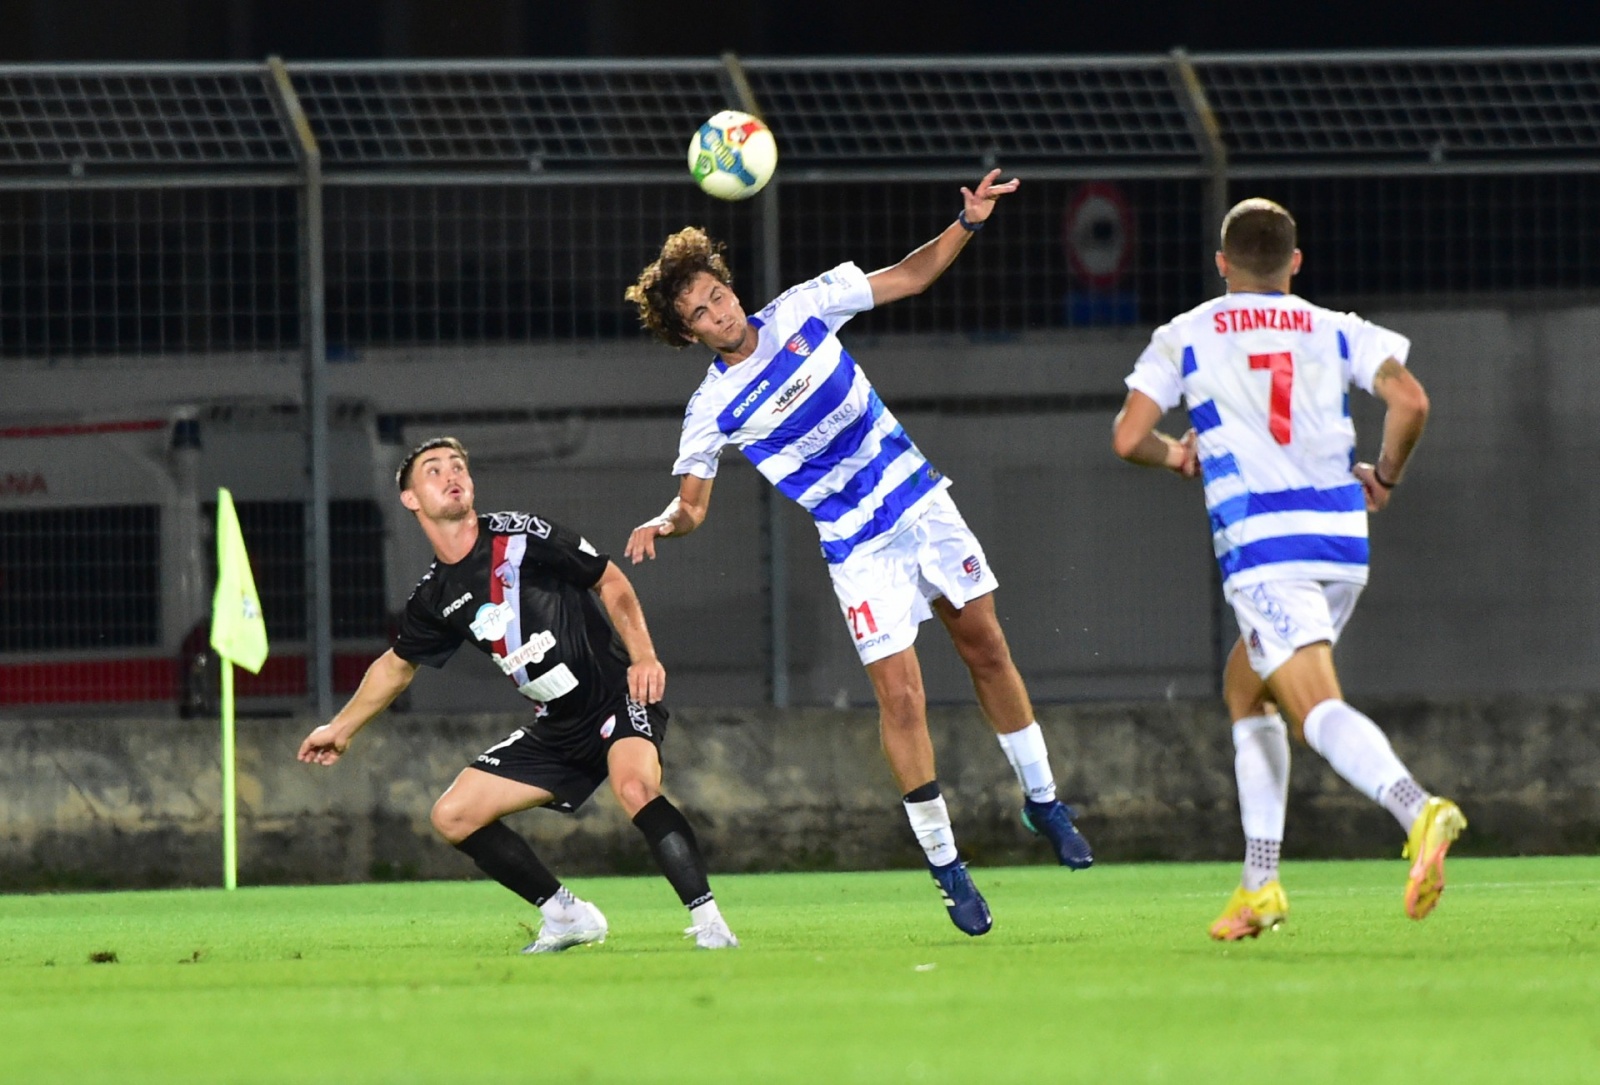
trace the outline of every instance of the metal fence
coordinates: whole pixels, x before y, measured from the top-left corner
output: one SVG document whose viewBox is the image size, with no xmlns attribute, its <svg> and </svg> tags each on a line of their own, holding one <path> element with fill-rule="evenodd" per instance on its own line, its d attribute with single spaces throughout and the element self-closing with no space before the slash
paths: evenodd
<svg viewBox="0 0 1600 1085">
<path fill-rule="evenodd" d="M 240 504 L 270 592 L 282 657 L 248 694 L 309 699 L 324 713 L 384 637 L 373 585 L 385 583 L 383 466 L 409 419 L 374 419 L 329 395 L 328 366 L 371 353 L 468 357 L 496 348 L 627 343 L 639 336 L 619 293 L 667 232 L 693 220 L 729 242 L 743 280 L 764 296 L 845 258 L 887 265 L 950 217 L 956 188 L 996 164 L 1023 177 L 1028 198 L 950 271 L 951 287 L 859 319 L 857 335 L 1018 336 L 1051 329 L 1152 324 L 1210 294 L 1214 227 L 1231 196 L 1272 195 L 1300 212 L 1308 294 L 1334 300 L 1487 292 L 1600 289 L 1600 50 L 1030 58 L 361 63 L 0 67 L 0 371 L 87 372 L 128 391 L 129 410 L 43 417 L 29 402 L 4 402 L 6 442 L 35 442 L 105 485 L 80 501 L 42 492 L 27 455 L 5 457 L 0 502 L 0 704 L 204 699 L 204 679 L 192 673 L 205 615 L 192 554 L 204 550 L 205 467 L 181 468 L 194 409 L 265 481 Z M 749 205 L 708 201 L 683 176 L 686 138 L 706 115 L 734 105 L 763 114 L 782 146 L 779 179 Z M 299 373 L 299 394 L 240 405 L 237 393 L 201 388 L 168 405 L 138 394 L 140 359 Z M 748 601 L 767 615 L 759 643 L 773 700 L 790 700 L 783 520 L 775 508 L 766 518 L 765 583 Z M 667 406 L 597 401 L 584 408 L 599 419 L 625 408 L 671 421 Z M 113 486 L 117 471 L 160 462 L 161 484 Z M 996 409 L 1067 413 L 1097 398 L 998 405 Z M 917 409 L 971 413 L 971 402 L 928 396 Z M 488 396 L 475 417 L 515 419 Z"/>
</svg>

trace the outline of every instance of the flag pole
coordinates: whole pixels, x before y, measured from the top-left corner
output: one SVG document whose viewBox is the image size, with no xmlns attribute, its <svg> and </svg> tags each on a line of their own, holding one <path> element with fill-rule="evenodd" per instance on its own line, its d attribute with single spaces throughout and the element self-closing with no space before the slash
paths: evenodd
<svg viewBox="0 0 1600 1085">
<path fill-rule="evenodd" d="M 236 766 L 235 739 L 234 669 L 231 661 L 223 657 L 220 662 L 221 668 L 221 684 L 222 734 L 221 739 L 224 885 L 226 890 L 234 890 L 237 886 Z"/>
</svg>

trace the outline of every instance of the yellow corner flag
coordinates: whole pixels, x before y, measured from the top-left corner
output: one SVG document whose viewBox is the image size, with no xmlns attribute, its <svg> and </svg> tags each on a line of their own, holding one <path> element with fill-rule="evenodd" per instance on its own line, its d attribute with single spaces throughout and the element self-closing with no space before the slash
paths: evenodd
<svg viewBox="0 0 1600 1085">
<path fill-rule="evenodd" d="M 214 599 L 210 643 L 221 658 L 222 770 L 223 794 L 222 800 L 225 889 L 232 890 L 237 887 L 237 851 L 235 721 L 233 666 L 237 664 L 258 675 L 268 656 L 266 628 L 243 537 L 230 491 L 221 487 L 218 494 L 217 522 L 218 570 Z"/>
<path fill-rule="evenodd" d="M 223 487 L 218 494 L 216 538 L 218 551 L 218 570 L 211 629 L 210 643 L 223 659 L 243 667 L 255 675 L 259 673 L 268 655 L 266 627 L 231 492 Z"/>
</svg>

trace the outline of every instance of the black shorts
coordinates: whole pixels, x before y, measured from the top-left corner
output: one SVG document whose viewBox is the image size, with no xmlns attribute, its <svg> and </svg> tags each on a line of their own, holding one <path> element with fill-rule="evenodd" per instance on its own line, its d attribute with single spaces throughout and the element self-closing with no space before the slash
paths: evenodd
<svg viewBox="0 0 1600 1085">
<path fill-rule="evenodd" d="M 625 696 L 609 711 L 601 712 L 578 724 L 564 723 L 552 727 L 543 720 L 519 729 L 478 756 L 470 767 L 548 791 L 556 797 L 547 807 L 567 814 L 576 811 L 609 775 L 607 759 L 612 744 L 624 738 L 646 738 L 656 746 L 658 758 L 669 715 L 662 704 L 643 705 Z"/>
</svg>

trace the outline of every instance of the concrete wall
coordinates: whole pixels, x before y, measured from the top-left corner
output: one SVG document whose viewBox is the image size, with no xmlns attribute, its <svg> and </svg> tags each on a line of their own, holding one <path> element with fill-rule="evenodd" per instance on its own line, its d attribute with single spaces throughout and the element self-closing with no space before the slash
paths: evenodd
<svg viewBox="0 0 1600 1085">
<path fill-rule="evenodd" d="M 1373 310 L 1367 314 L 1413 338 L 1412 368 L 1428 386 L 1435 409 L 1428 433 L 1393 507 L 1373 521 L 1374 575 L 1340 652 L 1346 689 L 1365 696 L 1600 693 L 1600 494 L 1588 479 L 1600 455 L 1600 307 L 1548 303 L 1447 310 Z M 1203 696 L 1212 688 L 1213 599 L 1209 545 L 1199 488 L 1121 464 L 1109 452 L 1110 413 L 1040 413 L 987 416 L 903 412 L 908 431 L 955 483 L 953 493 L 1001 577 L 1000 612 L 1035 697 L 1042 701 Z M 766 698 L 762 482 L 736 452 L 728 454 L 707 525 L 692 539 L 664 544 L 660 561 L 632 570 L 680 705 L 760 705 Z M 629 342 L 586 346 L 382 353 L 332 367 L 332 391 L 390 412 L 605 406 L 682 406 L 701 377 L 706 358 Z M 603 550 L 619 552 L 631 527 L 659 511 L 672 494 L 676 420 L 619 418 L 454 427 L 474 449 L 480 508 L 530 507 L 581 530 Z M 1035 396 L 1117 392 L 1148 330 L 1039 333 L 1000 342 L 852 336 L 847 341 L 891 406 L 933 396 Z M 8 402 L 38 412 L 123 411 L 193 398 L 295 397 L 299 374 L 292 364 L 96 361 L 7 370 Z M 872 704 L 803 513 L 786 503 L 792 691 L 797 704 Z M 518 698 L 475 656 L 416 683 L 412 701 L 420 711 L 514 711 Z M 946 640 L 931 629 L 921 643 L 930 698 L 964 704 L 972 694 Z M 399 520 L 389 543 L 395 606 L 429 559 L 421 534 Z M 1375 455 L 1379 433 L 1373 401 L 1355 396 L 1362 454 Z"/>
<path fill-rule="evenodd" d="M 218 741 L 212 721 L 73 719 L 0 721 L 0 889 L 218 884 L 220 876 Z M 911 867 L 920 860 L 877 745 L 875 715 L 867 711 L 685 710 L 675 713 L 666 747 L 666 787 L 697 827 L 715 871 Z M 245 719 L 239 729 L 241 877 L 247 883 L 470 876 L 472 864 L 434 837 L 427 820 L 432 801 L 469 759 L 522 721 L 513 716 L 447 717 L 393 713 L 375 722 L 341 763 L 327 770 L 298 764 L 292 755 L 312 721 Z M 1600 698 L 1365 702 L 1424 784 L 1458 798 L 1472 821 L 1462 851 L 1498 854 L 1600 852 Z M 1219 710 L 1208 702 L 1176 700 L 1138 704 L 1048 707 L 1041 712 L 1065 798 L 1080 806 L 1082 825 L 1102 860 L 1237 858 L 1241 850 L 1228 730 Z M 972 709 L 940 709 L 931 719 L 942 777 L 963 849 L 979 863 L 1040 862 L 1046 854 L 1017 823 L 1018 791 L 997 745 Z M 1297 747 L 1286 853 L 1297 857 L 1396 856 L 1403 837 L 1388 815 L 1349 788 L 1304 748 Z M 652 869 L 646 848 L 607 793 L 572 817 L 537 810 L 512 819 L 556 870 L 568 873 L 643 872 Z"/>
</svg>

